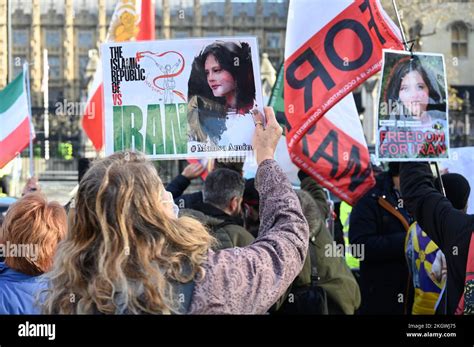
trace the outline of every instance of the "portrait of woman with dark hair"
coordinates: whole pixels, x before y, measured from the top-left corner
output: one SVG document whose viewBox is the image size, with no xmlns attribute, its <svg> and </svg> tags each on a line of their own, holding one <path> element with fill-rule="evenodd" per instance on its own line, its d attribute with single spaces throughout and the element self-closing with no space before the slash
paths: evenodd
<svg viewBox="0 0 474 347">
<path fill-rule="evenodd" d="M 387 114 L 390 120 L 403 121 L 413 121 L 412 126 L 416 126 L 431 127 L 435 121 L 439 121 L 446 120 L 446 91 L 433 72 L 427 65 L 422 63 L 420 57 L 416 55 L 412 56 L 409 55 L 398 60 L 392 69 L 388 77 L 382 99 L 388 110 Z"/>
<path fill-rule="evenodd" d="M 239 130 L 248 129 L 253 131 L 254 123 L 251 110 L 255 108 L 255 85 L 250 45 L 245 42 L 232 42 L 216 41 L 203 49 L 194 59 L 188 84 L 188 141 L 192 141 L 216 145 L 239 144 Z"/>
<path fill-rule="evenodd" d="M 411 54 L 407 52 L 391 51 L 384 51 L 383 76 L 380 93 L 379 111 L 377 125 L 377 155 L 379 159 L 394 159 L 405 160 L 431 158 L 447 158 L 449 154 L 449 137 L 446 84 L 444 60 L 442 55 L 429 53 Z"/>
</svg>

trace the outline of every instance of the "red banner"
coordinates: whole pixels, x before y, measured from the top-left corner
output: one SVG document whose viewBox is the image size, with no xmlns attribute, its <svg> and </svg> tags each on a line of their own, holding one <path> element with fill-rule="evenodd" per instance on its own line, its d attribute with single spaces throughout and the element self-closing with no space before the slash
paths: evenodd
<svg viewBox="0 0 474 347">
<path fill-rule="evenodd" d="M 286 105 L 286 112 L 291 128 L 288 138 L 289 151 L 302 137 L 306 131 L 330 109 L 333 105 L 375 73 L 380 70 L 382 62 L 382 48 L 403 49 L 403 45 L 386 23 L 380 10 L 375 0 L 357 0 L 338 15 L 289 57 L 285 62 L 285 100 L 290 100 Z"/>
<path fill-rule="evenodd" d="M 367 147 L 353 140 L 352 137 L 337 128 L 331 121 L 324 117 L 315 124 L 308 131 L 294 147 L 290 154 L 294 163 L 304 171 L 316 179 L 317 182 L 328 189 L 342 199 L 352 205 L 354 204 L 356 200 L 372 187 L 375 182 L 372 172 L 372 168 L 370 164 L 370 159 Z"/>
<path fill-rule="evenodd" d="M 285 61 L 285 114 L 288 126 L 287 141 L 291 158 L 296 165 L 309 174 L 319 183 L 350 204 L 354 204 L 375 182 L 370 161 L 369 153 L 360 129 L 354 129 L 354 133 L 342 130 L 341 124 L 359 116 L 342 114 L 340 119 L 323 117 L 327 111 L 381 68 L 383 48 L 401 49 L 403 45 L 384 17 L 386 15 L 375 0 L 356 0 L 331 20 L 307 41 L 292 53 Z M 305 11 L 303 4 L 294 1 L 294 7 L 301 11 Z M 360 122 L 356 121 L 353 125 L 359 127 Z"/>
</svg>

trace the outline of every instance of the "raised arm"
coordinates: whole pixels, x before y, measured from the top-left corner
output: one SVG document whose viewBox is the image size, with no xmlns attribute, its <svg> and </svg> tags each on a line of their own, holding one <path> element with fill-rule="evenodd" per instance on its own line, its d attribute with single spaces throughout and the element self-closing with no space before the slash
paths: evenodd
<svg viewBox="0 0 474 347">
<path fill-rule="evenodd" d="M 445 197 L 435 188 L 432 173 L 429 164 L 425 163 L 414 163 L 410 162 L 401 164 L 400 180 L 403 199 L 409 211 L 415 215 L 417 221 L 430 238 L 441 248 L 444 253 L 452 252 L 451 248 L 459 237 L 472 223 L 472 217 L 453 207 L 450 201 Z"/>
<path fill-rule="evenodd" d="M 174 199 L 175 199 L 181 196 L 191 183 L 191 180 L 195 179 L 200 176 L 205 169 L 201 163 L 192 163 L 187 165 L 184 169 L 182 173 L 177 176 L 166 186 L 166 190 L 172 193 Z"/>
</svg>

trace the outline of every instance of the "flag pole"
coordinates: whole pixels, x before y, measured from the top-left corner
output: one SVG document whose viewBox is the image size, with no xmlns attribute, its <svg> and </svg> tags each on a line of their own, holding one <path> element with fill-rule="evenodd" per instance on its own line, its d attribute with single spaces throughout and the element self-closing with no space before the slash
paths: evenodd
<svg viewBox="0 0 474 347">
<path fill-rule="evenodd" d="M 29 167 L 30 174 L 30 178 L 34 176 L 35 172 L 34 168 L 33 151 L 33 133 L 32 114 L 31 97 L 30 88 L 29 67 L 27 62 L 25 62 L 23 66 L 23 70 L 25 74 L 26 82 L 26 87 L 29 115 L 28 113 L 29 121 L 29 155 L 30 169 Z"/>
<path fill-rule="evenodd" d="M 42 83 L 43 93 L 44 118 L 44 156 L 45 160 L 49 160 L 50 158 L 49 128 L 49 87 L 48 83 L 49 79 L 48 50 L 44 48 L 43 53 L 43 79 Z"/>
<path fill-rule="evenodd" d="M 408 50 L 408 44 L 406 38 L 401 20 L 401 18 L 399 14 L 398 8 L 395 0 L 392 0 L 392 1 L 399 25 L 402 37 L 404 47 L 407 52 Z"/>
<path fill-rule="evenodd" d="M 12 16 L 11 1 L 7 0 L 7 22 L 8 20 L 7 31 L 8 31 L 7 38 L 8 43 L 7 50 L 8 67 L 7 72 L 8 70 L 7 77 L 7 84 L 11 82 L 13 78 L 12 73 L 12 46 L 11 48 L 12 42 L 12 22 L 11 24 Z"/>
<path fill-rule="evenodd" d="M 446 197 L 446 193 L 445 189 L 439 168 L 438 161 L 434 161 L 435 169 L 436 169 L 436 173 L 440 183 L 441 191 L 442 195 L 445 197 Z M 441 294 L 442 296 L 444 291 L 445 299 L 443 310 L 443 314 L 448 314 L 448 310 L 447 306 L 448 300 L 448 292 L 447 283 L 445 283 L 445 285 Z"/>
</svg>

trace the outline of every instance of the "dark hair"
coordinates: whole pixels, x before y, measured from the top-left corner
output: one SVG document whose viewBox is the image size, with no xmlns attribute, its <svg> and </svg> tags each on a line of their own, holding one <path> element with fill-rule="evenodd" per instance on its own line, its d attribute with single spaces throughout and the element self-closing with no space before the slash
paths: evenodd
<svg viewBox="0 0 474 347">
<path fill-rule="evenodd" d="M 233 197 L 242 197 L 244 192 L 245 182 L 241 175 L 235 171 L 223 168 L 212 171 L 207 177 L 204 184 L 203 195 L 203 201 L 222 209 L 227 207 Z"/>
<path fill-rule="evenodd" d="M 255 206 L 258 210 L 259 206 L 259 202 L 260 200 L 259 198 L 259 194 L 255 186 L 255 179 L 253 178 L 251 179 L 246 180 L 244 194 L 243 193 L 244 202 L 250 205 Z"/>
<path fill-rule="evenodd" d="M 385 88 L 383 100 L 389 105 L 399 104 L 399 94 L 402 81 L 407 74 L 413 71 L 417 71 L 421 76 L 429 91 L 429 103 L 426 109 L 435 109 L 443 111 L 445 110 L 445 102 L 441 94 L 440 87 L 434 77 L 433 72 L 426 67 L 423 67 L 419 57 L 415 56 L 408 56 L 408 57 L 400 59 L 394 66 L 389 76 L 388 75 L 387 87 Z M 407 111 L 404 107 L 404 111 L 407 112 Z"/>
<path fill-rule="evenodd" d="M 238 162 L 239 161 L 234 162 L 226 161 L 225 159 L 221 159 L 217 158 L 214 163 L 214 170 L 220 169 L 223 168 L 229 169 L 239 173 L 241 175 L 243 175 L 243 171 L 244 161 Z"/>
<path fill-rule="evenodd" d="M 246 230 L 248 231 L 256 238 L 258 235 L 260 223 L 259 214 L 259 194 L 255 187 L 255 179 L 253 178 L 245 181 L 245 187 L 243 195 L 244 224 Z"/>
<path fill-rule="evenodd" d="M 198 95 L 225 105 L 225 97 L 214 97 L 211 89 L 208 84 L 204 66 L 207 58 L 209 54 L 213 54 L 223 70 L 228 71 L 233 77 L 236 82 L 236 93 L 237 109 L 242 110 L 246 112 L 253 107 L 255 96 L 255 88 L 250 44 L 243 42 L 239 44 L 232 42 L 217 41 L 202 50 L 198 56 L 194 59 L 188 84 L 188 101 L 194 96 Z"/>
<path fill-rule="evenodd" d="M 91 159 L 87 158 L 79 158 L 78 163 L 78 180 L 79 184 L 80 182 L 90 167 L 91 165 Z"/>
<path fill-rule="evenodd" d="M 398 177 L 400 174 L 400 162 L 389 162 L 388 167 L 389 165 L 388 173 L 389 173 L 391 177 Z"/>
</svg>

